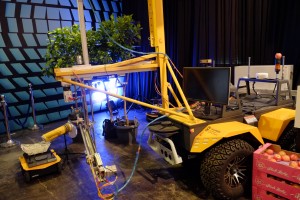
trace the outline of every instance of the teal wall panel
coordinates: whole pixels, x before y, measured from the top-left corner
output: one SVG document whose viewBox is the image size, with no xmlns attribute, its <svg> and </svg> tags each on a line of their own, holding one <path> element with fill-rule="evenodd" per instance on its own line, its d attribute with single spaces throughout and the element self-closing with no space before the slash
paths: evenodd
<svg viewBox="0 0 300 200">
<path fill-rule="evenodd" d="M 11 90 L 17 88 L 9 81 L 7 80 L 9 79 L 3 78 L 5 79 L 0 79 L 0 85 L 6 90 Z"/>
<path fill-rule="evenodd" d="M 32 33 L 34 32 L 33 27 L 33 23 L 32 19 L 22 19 L 22 27 L 24 31 L 24 33 Z"/>
<path fill-rule="evenodd" d="M 0 74 L 3 76 L 10 76 L 13 74 L 11 72 L 5 64 L 0 64 Z"/>
<path fill-rule="evenodd" d="M 23 34 L 23 37 L 25 41 L 27 46 L 37 46 L 37 44 L 33 35 L 34 34 L 29 34 L 25 33 L 27 34 Z"/>
<path fill-rule="evenodd" d="M 20 17 L 23 18 L 30 18 L 31 10 L 32 6 L 30 5 L 22 4 L 21 6 L 21 10 Z"/>
<path fill-rule="evenodd" d="M 6 47 L 6 46 L 3 39 L 2 34 L 0 34 L 0 47 Z"/>
<path fill-rule="evenodd" d="M 7 22 L 8 26 L 9 30 L 8 28 L 9 32 L 17 33 L 18 32 L 18 28 L 17 21 L 15 18 L 7 18 Z"/>
<path fill-rule="evenodd" d="M 25 101 L 30 100 L 30 96 L 28 91 L 19 91 L 21 92 L 16 92 L 14 93 L 20 100 Z"/>
<path fill-rule="evenodd" d="M 38 41 L 40 46 L 46 46 L 47 45 L 47 41 L 48 39 L 47 34 L 36 34 L 36 37 Z"/>
<path fill-rule="evenodd" d="M 41 90 L 33 90 L 33 94 L 34 98 L 37 98 L 46 97 L 45 93 Z"/>
<path fill-rule="evenodd" d="M 35 6 L 34 10 L 34 14 L 33 18 L 38 19 L 45 19 L 46 17 L 46 9 L 48 9 L 44 6 Z"/>
<path fill-rule="evenodd" d="M 49 30 L 48 29 L 47 20 L 43 20 L 37 19 L 36 21 L 35 19 L 36 29 L 37 29 L 37 33 L 48 33 Z"/>
<path fill-rule="evenodd" d="M 5 94 L 1 94 L 5 96 L 5 99 L 6 103 L 9 103 L 7 104 L 12 103 L 17 103 L 18 101 L 18 99 L 17 99 L 15 94 L 13 93 L 3 93 Z"/>
<path fill-rule="evenodd" d="M 63 99 L 63 91 L 60 83 L 56 81 L 53 76 L 49 77 L 43 76 L 41 72 L 45 65 L 44 57 L 48 40 L 47 34 L 49 30 L 64 26 L 71 26 L 79 23 L 77 5 L 77 0 L 18 0 L 8 1 L 0 1 L 0 8 L 5 12 L 0 12 L 0 94 L 4 95 L 8 107 L 12 114 L 9 120 L 10 128 L 12 132 L 19 129 L 24 128 L 16 123 L 15 120 L 23 122 L 27 121 L 23 126 L 30 127 L 34 124 L 32 116 L 32 111 L 28 83 L 32 84 L 33 93 L 35 104 L 36 119 L 38 124 L 43 124 L 66 118 L 71 113 L 71 107 L 75 104 L 71 102 L 66 103 Z M 97 29 L 99 26 L 97 22 L 107 20 L 112 13 L 116 16 L 121 14 L 121 0 L 108 0 L 104 1 L 100 0 L 83 0 L 86 25 L 86 29 L 91 29 L 94 25 Z M 0 120 L 0 134 L 5 133 L 5 128 L 2 120 Z M 3 118 L 2 112 L 0 112 L 0 119 Z M 92 8 L 96 10 L 94 14 Z"/>
<path fill-rule="evenodd" d="M 41 67 L 36 63 L 25 63 L 25 64 L 30 71 L 33 72 L 41 72 Z"/>
<path fill-rule="evenodd" d="M 21 51 L 19 50 L 21 49 L 16 48 L 12 48 L 9 50 L 12 55 L 16 61 L 24 61 L 25 59 L 25 58 Z"/>
<path fill-rule="evenodd" d="M 28 83 L 24 78 L 20 77 L 18 78 L 13 78 L 12 80 L 20 87 L 28 87 Z"/>
<path fill-rule="evenodd" d="M 25 48 L 24 50 L 26 54 L 29 58 L 31 60 L 41 59 L 40 58 L 40 57 L 34 49 L 30 48 Z"/>
<path fill-rule="evenodd" d="M 15 3 L 7 3 L 7 5 L 5 11 L 5 17 L 14 17 L 15 15 L 15 5 L 16 7 Z"/>
<path fill-rule="evenodd" d="M 21 63 L 12 63 L 11 66 L 16 72 L 17 73 L 20 75 L 25 74 L 29 73 L 28 72 L 23 66 Z"/>
<path fill-rule="evenodd" d="M 10 41 L 12 45 L 12 46 L 17 47 L 21 47 L 22 45 L 18 36 L 17 33 L 9 33 L 8 35 L 10 39 Z"/>
<path fill-rule="evenodd" d="M 28 77 L 29 82 L 33 84 L 34 85 L 41 85 L 45 83 L 39 78 L 41 77 Z"/>
<path fill-rule="evenodd" d="M 7 56 L 6 51 L 5 53 L 3 49 L 0 49 L 0 62 L 5 62 L 9 61 L 8 57 Z"/>
</svg>

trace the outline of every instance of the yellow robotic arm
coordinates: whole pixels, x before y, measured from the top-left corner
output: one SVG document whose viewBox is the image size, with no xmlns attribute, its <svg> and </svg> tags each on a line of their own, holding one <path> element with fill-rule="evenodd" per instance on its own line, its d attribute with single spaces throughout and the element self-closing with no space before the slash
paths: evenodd
<svg viewBox="0 0 300 200">
<path fill-rule="evenodd" d="M 51 142 L 52 141 L 58 137 L 67 133 L 69 133 L 69 135 L 72 139 L 73 138 L 77 136 L 77 130 L 75 126 L 70 122 L 67 122 L 67 123 L 57 128 L 46 133 L 42 135 L 42 139 L 47 142 Z"/>
</svg>

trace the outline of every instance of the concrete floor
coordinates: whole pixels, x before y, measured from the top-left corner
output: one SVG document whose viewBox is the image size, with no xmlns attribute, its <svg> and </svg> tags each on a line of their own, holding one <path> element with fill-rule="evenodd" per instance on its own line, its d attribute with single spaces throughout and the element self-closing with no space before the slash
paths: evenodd
<svg viewBox="0 0 300 200">
<path fill-rule="evenodd" d="M 7 148 L 0 147 L 0 199 L 7 200 L 25 200 L 29 199 L 50 200 L 78 200 L 86 200 L 99 199 L 91 171 L 87 163 L 84 155 L 77 154 L 69 154 L 67 162 L 63 154 L 65 150 L 64 141 L 64 137 L 60 136 L 52 142 L 50 148 L 54 149 L 61 157 L 64 161 L 63 169 L 60 174 L 55 173 L 40 177 L 36 177 L 27 184 L 21 172 L 20 164 L 18 159 L 23 153 L 19 145 Z M 180 165 L 174 166 L 170 165 L 149 148 L 146 142 L 149 134 L 148 129 L 144 135 L 140 138 L 142 132 L 147 123 L 145 116 L 146 110 L 140 109 L 132 109 L 129 113 L 129 118 L 137 117 L 140 124 L 138 128 L 138 140 L 142 140 L 141 146 L 142 148 L 140 158 L 137 165 L 136 170 L 129 184 L 121 191 L 115 199 L 125 200 L 158 199 L 178 200 L 187 199 L 191 200 L 206 199 L 213 199 L 210 197 L 206 197 L 205 192 L 200 185 L 199 170 L 195 165 L 184 166 Z M 104 165 L 116 165 L 118 172 L 118 178 L 116 182 L 116 187 L 121 188 L 129 177 L 132 170 L 138 145 L 136 144 L 131 145 L 105 140 L 102 134 L 102 123 L 104 119 L 108 118 L 108 113 L 104 112 L 95 114 L 95 129 L 97 149 L 102 158 Z M 41 135 L 67 122 L 62 121 L 45 125 L 43 130 L 33 131 L 28 129 L 16 132 L 11 134 L 12 139 L 16 142 L 22 144 L 31 144 L 41 141 Z M 67 136 L 67 144 L 69 152 L 78 153 L 84 153 L 84 146 L 82 142 L 72 139 Z M 7 142 L 7 137 L 3 134 L 1 143 Z M 122 115 L 122 109 L 118 112 Z"/>
</svg>

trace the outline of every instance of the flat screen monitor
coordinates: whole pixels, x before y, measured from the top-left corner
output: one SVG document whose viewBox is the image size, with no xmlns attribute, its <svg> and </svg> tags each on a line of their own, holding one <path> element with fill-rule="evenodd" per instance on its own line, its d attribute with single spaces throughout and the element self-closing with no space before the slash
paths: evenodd
<svg viewBox="0 0 300 200">
<path fill-rule="evenodd" d="M 207 103 L 211 103 L 224 105 L 228 105 L 230 91 L 231 71 L 230 67 L 185 67 L 183 70 L 183 91 L 185 95 L 188 100 L 193 100 L 202 101 Z"/>
</svg>

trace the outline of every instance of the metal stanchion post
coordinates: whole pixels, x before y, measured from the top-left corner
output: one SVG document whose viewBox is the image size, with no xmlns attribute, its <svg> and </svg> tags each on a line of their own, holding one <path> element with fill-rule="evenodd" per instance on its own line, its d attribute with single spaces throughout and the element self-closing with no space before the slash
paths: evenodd
<svg viewBox="0 0 300 200">
<path fill-rule="evenodd" d="M 3 109 L 3 114 L 5 122 L 5 124 L 7 135 L 7 139 L 8 139 L 6 143 L 2 143 L 1 146 L 2 147 L 11 147 L 17 144 L 11 139 L 11 138 L 8 119 L 7 113 L 7 109 L 6 107 L 7 105 L 5 101 L 4 95 L 1 95 L 1 106 Z"/>
<path fill-rule="evenodd" d="M 30 82 L 29 85 L 29 90 L 31 101 L 32 112 L 34 123 L 34 125 L 28 129 L 33 130 L 38 130 L 43 129 L 43 126 L 41 125 L 37 125 L 36 120 L 35 110 L 34 99 L 33 95 L 32 86 Z"/>
</svg>

